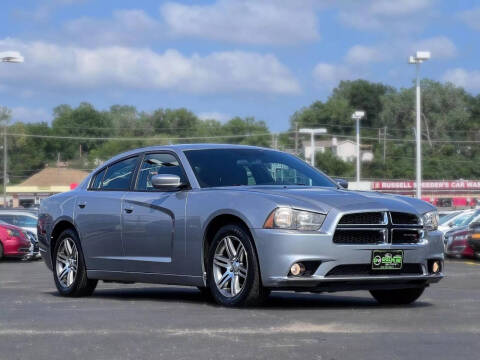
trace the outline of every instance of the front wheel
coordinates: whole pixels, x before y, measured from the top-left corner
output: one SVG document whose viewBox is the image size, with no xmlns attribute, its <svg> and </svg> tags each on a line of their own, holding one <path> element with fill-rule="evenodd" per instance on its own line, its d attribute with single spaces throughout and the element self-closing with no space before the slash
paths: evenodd
<svg viewBox="0 0 480 360">
<path fill-rule="evenodd" d="M 250 234 L 241 226 L 233 224 L 224 226 L 217 232 L 209 250 L 207 279 L 211 293 L 216 302 L 225 306 L 237 306 L 256 305 L 261 303 L 268 295 L 268 291 L 262 286 L 261 281 L 258 260 Z"/>
<path fill-rule="evenodd" d="M 70 229 L 66 229 L 59 237 L 55 245 L 53 258 L 54 264 L 53 273 L 56 286 L 59 293 L 63 296 L 73 297 L 88 296 L 92 294 L 97 284 L 98 280 L 92 280 L 87 278 L 86 268 L 78 237 L 76 233 Z"/>
<path fill-rule="evenodd" d="M 373 297 L 381 304 L 390 305 L 405 305 L 410 304 L 416 301 L 423 293 L 425 288 L 412 288 L 408 289 L 382 290 L 371 290 L 370 292 Z"/>
</svg>

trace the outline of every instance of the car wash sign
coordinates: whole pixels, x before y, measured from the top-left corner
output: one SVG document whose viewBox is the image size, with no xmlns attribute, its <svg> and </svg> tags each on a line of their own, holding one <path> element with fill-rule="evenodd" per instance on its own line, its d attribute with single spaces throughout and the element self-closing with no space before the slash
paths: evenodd
<svg viewBox="0 0 480 360">
<path fill-rule="evenodd" d="M 463 180 L 441 181 L 434 180 L 430 181 L 422 181 L 422 190 L 439 191 L 448 191 L 471 190 L 480 190 L 480 180 Z M 372 190 L 381 191 L 412 191 L 416 189 L 416 181 L 373 181 L 372 184 Z"/>
</svg>

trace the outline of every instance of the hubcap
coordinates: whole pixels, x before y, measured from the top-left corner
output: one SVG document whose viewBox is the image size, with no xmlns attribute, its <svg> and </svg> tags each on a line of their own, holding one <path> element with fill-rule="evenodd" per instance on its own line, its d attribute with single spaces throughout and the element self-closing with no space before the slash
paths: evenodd
<svg viewBox="0 0 480 360">
<path fill-rule="evenodd" d="M 233 297 L 239 294 L 242 290 L 246 282 L 248 271 L 248 260 L 246 251 L 240 240 L 234 236 L 227 236 L 219 242 L 215 251 L 213 266 L 213 275 L 218 290 L 226 297 Z"/>
<path fill-rule="evenodd" d="M 78 260 L 78 252 L 74 241 L 70 238 L 64 238 L 58 248 L 56 259 L 56 271 L 57 277 L 59 281 L 62 286 L 67 288 L 71 286 L 75 280 L 77 272 Z"/>
</svg>

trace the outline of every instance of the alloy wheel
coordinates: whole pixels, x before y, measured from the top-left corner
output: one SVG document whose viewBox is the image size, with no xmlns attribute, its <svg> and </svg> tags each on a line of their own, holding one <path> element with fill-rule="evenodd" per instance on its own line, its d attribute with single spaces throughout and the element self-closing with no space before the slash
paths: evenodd
<svg viewBox="0 0 480 360">
<path fill-rule="evenodd" d="M 75 243 L 72 238 L 67 237 L 63 239 L 60 245 L 59 245 L 56 257 L 56 271 L 57 277 L 59 282 L 63 287 L 68 288 L 73 284 L 76 278 L 78 267 L 78 251 Z"/>
<path fill-rule="evenodd" d="M 226 297 L 233 297 L 239 294 L 243 289 L 246 283 L 248 271 L 248 259 L 246 250 L 240 239 L 234 236 L 226 236 L 217 245 L 213 261 L 213 274 L 216 286 L 220 293 Z"/>
</svg>

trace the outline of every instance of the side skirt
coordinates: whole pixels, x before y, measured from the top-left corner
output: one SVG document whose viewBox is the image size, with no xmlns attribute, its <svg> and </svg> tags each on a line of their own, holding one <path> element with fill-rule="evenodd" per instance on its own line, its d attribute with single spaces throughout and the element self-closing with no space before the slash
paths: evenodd
<svg viewBox="0 0 480 360">
<path fill-rule="evenodd" d="M 180 275 L 168 274 L 147 273 L 133 272 L 110 271 L 94 270 L 87 270 L 87 277 L 91 279 L 105 280 L 109 281 L 130 282 L 150 283 L 159 284 L 176 285 L 199 286 L 203 286 L 203 280 L 201 276 Z"/>
</svg>

